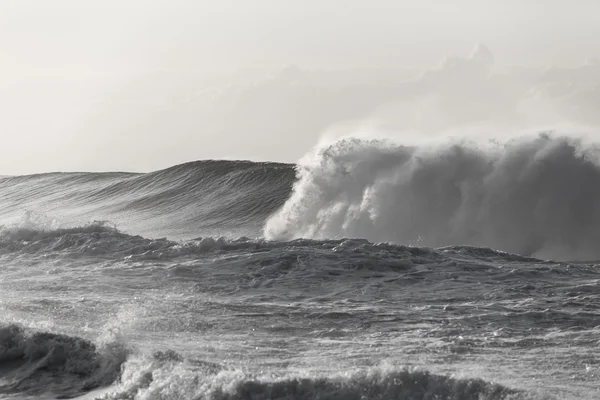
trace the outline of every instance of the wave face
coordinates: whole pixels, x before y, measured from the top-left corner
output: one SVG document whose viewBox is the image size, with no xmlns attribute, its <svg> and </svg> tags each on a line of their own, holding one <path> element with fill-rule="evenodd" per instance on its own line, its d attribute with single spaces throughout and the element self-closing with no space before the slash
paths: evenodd
<svg viewBox="0 0 600 400">
<path fill-rule="evenodd" d="M 464 142 L 410 146 L 379 140 L 344 139 L 318 150 L 316 156 L 300 169 L 294 192 L 283 208 L 266 223 L 265 236 L 272 239 L 351 237 L 367 238 L 372 241 L 386 241 L 435 247 L 462 244 L 495 248 L 518 254 L 557 259 L 600 259 L 600 171 L 597 147 L 578 139 L 542 134 L 538 136 L 512 140 L 505 144 L 476 145 Z"/>
<path fill-rule="evenodd" d="M 240 161 L 201 161 L 179 165 L 163 170 L 146 174 L 112 173 L 60 173 L 0 178 L 0 221 L 9 226 L 51 229 L 83 225 L 93 220 L 108 220 L 123 230 L 150 237 L 190 238 L 201 235 L 258 236 L 268 215 L 282 205 L 288 197 L 295 178 L 294 166 L 285 164 L 244 162 Z"/>
</svg>

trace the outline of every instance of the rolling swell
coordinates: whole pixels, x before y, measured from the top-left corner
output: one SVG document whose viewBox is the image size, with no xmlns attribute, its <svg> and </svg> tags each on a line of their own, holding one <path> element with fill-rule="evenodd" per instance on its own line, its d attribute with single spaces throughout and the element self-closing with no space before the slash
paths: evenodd
<svg viewBox="0 0 600 400">
<path fill-rule="evenodd" d="M 163 170 L 145 174 L 117 173 L 58 173 L 0 178 L 0 220 L 4 225 L 48 229 L 83 225 L 93 220 L 108 220 L 117 225 L 121 230 L 151 237 L 189 238 L 208 235 L 259 236 L 266 218 L 284 203 L 288 197 L 295 178 L 295 171 L 292 165 L 272 163 L 259 163 L 240 161 L 199 161 L 179 165 Z"/>
</svg>

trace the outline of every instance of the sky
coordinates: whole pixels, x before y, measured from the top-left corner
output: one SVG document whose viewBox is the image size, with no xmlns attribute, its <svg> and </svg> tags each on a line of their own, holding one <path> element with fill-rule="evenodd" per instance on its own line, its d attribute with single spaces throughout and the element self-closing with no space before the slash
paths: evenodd
<svg viewBox="0 0 600 400">
<path fill-rule="evenodd" d="M 397 127 L 398 107 L 416 96 L 427 99 L 428 113 L 452 95 L 462 98 L 458 103 L 470 107 L 484 99 L 524 104 L 545 111 L 559 107 L 579 123 L 593 123 L 587 110 L 599 104 L 594 89 L 598 75 L 582 67 L 599 55 L 600 2 L 585 0 L 572 1 L 502 0 L 411 1 L 387 0 L 309 0 L 295 2 L 276 0 L 102 0 L 0 0 L 0 175 L 79 170 L 99 171 L 110 170 L 150 171 L 190 160 L 212 158 L 237 158 L 296 162 L 324 133 L 345 122 L 385 115 Z M 481 42 L 493 55 L 494 73 L 515 65 L 539 69 L 537 75 L 513 74 L 509 78 L 515 93 L 508 93 L 499 75 L 482 83 L 461 70 L 450 59 L 473 65 L 472 51 Z M 485 91 L 466 95 L 449 83 L 457 81 Z M 453 117 L 435 118 L 439 126 L 463 118 L 460 110 Z M 434 126 L 410 126 L 417 130 L 435 130 Z M 548 89 L 548 78 L 559 88 Z M 422 108 L 407 117 L 425 114 Z"/>
</svg>

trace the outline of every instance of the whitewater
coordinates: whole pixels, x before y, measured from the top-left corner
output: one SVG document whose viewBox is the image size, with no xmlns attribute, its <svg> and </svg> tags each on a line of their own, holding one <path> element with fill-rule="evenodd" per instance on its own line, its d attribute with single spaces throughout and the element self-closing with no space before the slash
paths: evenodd
<svg viewBox="0 0 600 400">
<path fill-rule="evenodd" d="M 151 173 L 56 173 L 0 177 L 0 398 L 160 399 L 597 399 L 600 395 L 600 274 L 596 260 L 600 260 L 600 149 L 595 141 L 582 136 L 545 132 L 505 140 L 437 139 L 418 141 L 346 137 L 321 145 L 297 164 L 215 160 L 190 162 Z"/>
</svg>

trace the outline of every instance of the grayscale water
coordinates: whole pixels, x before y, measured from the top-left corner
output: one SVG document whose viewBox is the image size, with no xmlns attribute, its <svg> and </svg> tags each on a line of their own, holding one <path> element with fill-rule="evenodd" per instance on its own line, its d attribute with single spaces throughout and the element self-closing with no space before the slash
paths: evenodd
<svg viewBox="0 0 600 400">
<path fill-rule="evenodd" d="M 491 149 L 457 144 L 433 149 L 397 145 L 379 141 L 344 140 L 323 149 L 306 165 L 220 161 L 194 162 L 147 174 L 111 173 L 70 173 L 0 178 L 0 370 L 0 398 L 191 399 L 596 399 L 600 397 L 600 271 L 594 261 L 600 258 L 600 172 L 594 147 L 571 138 L 540 135 Z"/>
</svg>

